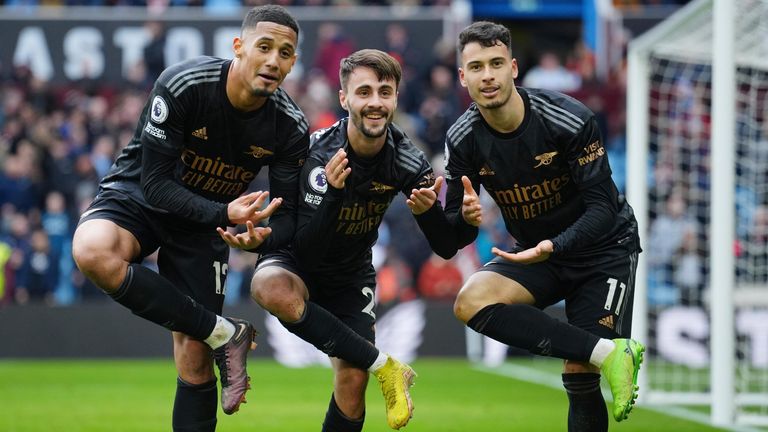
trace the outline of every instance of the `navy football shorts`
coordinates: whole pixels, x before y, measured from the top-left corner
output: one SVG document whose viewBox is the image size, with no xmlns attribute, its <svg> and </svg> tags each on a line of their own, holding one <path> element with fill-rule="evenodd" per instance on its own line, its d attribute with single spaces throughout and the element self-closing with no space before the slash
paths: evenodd
<svg viewBox="0 0 768 432">
<path fill-rule="evenodd" d="M 93 219 L 103 219 L 111 221 L 133 234 L 140 244 L 142 254 L 134 259 L 138 263 L 158 249 L 158 263 L 159 273 L 167 279 L 183 293 L 189 296 L 209 310 L 221 315 L 225 293 L 225 285 L 229 254 L 229 247 L 218 234 L 214 227 L 206 228 L 193 224 L 185 224 L 183 220 L 171 215 L 158 213 L 143 206 L 125 194 L 115 190 L 102 190 L 82 216 L 78 224 Z"/>
<path fill-rule="evenodd" d="M 634 252 L 628 256 L 620 257 L 605 263 L 588 266 L 570 266 L 548 261 L 532 264 L 516 264 L 497 257 L 482 267 L 479 271 L 491 271 L 516 281 L 528 290 L 535 299 L 537 307 L 541 309 L 564 300 L 566 315 L 570 324 L 583 329 L 599 337 L 612 339 L 629 337 L 631 329 L 635 275 L 638 253 Z"/>
<path fill-rule="evenodd" d="M 269 266 L 277 266 L 297 275 L 303 280 L 308 289 L 310 301 L 326 309 L 357 333 L 372 343 L 375 343 L 375 301 L 376 277 L 373 269 L 363 274 L 341 281 L 337 277 L 332 284 L 321 276 L 300 271 L 293 256 L 288 250 L 281 250 L 265 255 L 260 258 L 256 266 L 257 270 Z"/>
</svg>

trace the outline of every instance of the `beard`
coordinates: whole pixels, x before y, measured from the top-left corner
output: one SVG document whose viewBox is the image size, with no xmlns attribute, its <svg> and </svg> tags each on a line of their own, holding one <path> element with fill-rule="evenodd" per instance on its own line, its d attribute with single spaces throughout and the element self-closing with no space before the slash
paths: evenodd
<svg viewBox="0 0 768 432">
<path fill-rule="evenodd" d="M 503 106 L 510 100 L 511 96 L 511 92 L 505 94 L 500 94 L 497 99 L 493 100 L 483 104 L 475 102 L 480 106 L 485 109 L 495 109 L 499 108 Z"/>
<path fill-rule="evenodd" d="M 266 88 L 253 88 L 251 91 L 252 96 L 259 97 L 267 97 L 271 96 L 274 92 Z"/>
<path fill-rule="evenodd" d="M 364 122 L 364 116 L 370 113 L 372 111 L 368 111 L 352 116 L 352 122 L 357 128 L 364 135 L 368 138 L 378 138 L 384 135 L 392 121 L 392 115 L 387 115 L 383 113 L 386 120 L 380 129 L 373 129 L 366 126 Z"/>
<path fill-rule="evenodd" d="M 507 101 L 497 100 L 496 101 L 492 101 L 486 104 L 482 105 L 483 108 L 488 109 L 494 109 L 502 107 L 505 103 Z"/>
</svg>

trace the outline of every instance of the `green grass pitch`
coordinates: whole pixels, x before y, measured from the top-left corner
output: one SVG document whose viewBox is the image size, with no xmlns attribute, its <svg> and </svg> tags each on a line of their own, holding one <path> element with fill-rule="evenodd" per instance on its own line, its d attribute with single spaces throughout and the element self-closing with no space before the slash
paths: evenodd
<svg viewBox="0 0 768 432">
<path fill-rule="evenodd" d="M 56 431 L 113 432 L 170 431 L 172 402 L 175 388 L 175 372 L 171 360 L 85 360 L 61 361 L 0 360 L 0 432 Z M 529 431 L 566 431 L 567 398 L 564 392 L 472 369 L 464 360 L 422 359 L 413 364 L 419 375 L 412 392 L 416 408 L 414 417 L 404 431 L 464 432 Z M 252 360 L 249 364 L 253 387 L 248 394 L 249 403 L 233 416 L 226 416 L 219 410 L 218 431 L 294 432 L 319 431 L 331 392 L 332 376 L 330 369 L 320 367 L 289 369 L 272 361 Z M 718 430 L 636 407 L 628 420 L 618 424 L 611 420 L 611 431 L 648 431 L 701 432 Z M 383 400 L 375 381 L 371 381 L 368 388 L 365 432 L 389 431 L 385 420 Z"/>
</svg>

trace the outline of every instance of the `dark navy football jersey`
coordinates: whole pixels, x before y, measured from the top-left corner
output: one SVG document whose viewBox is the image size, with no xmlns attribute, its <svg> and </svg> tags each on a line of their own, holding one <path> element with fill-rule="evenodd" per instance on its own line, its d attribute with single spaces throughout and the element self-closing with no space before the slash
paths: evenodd
<svg viewBox="0 0 768 432">
<path fill-rule="evenodd" d="M 349 144 L 347 136 L 347 119 L 342 119 L 331 127 L 312 134 L 309 156 L 302 170 L 300 185 L 300 198 L 297 233 L 294 250 L 302 267 L 311 274 L 333 278 L 364 273 L 371 268 L 372 248 L 378 237 L 378 229 L 389 206 L 395 196 L 401 192 L 408 197 L 414 188 L 431 187 L 434 183 L 434 173 L 423 152 L 415 147 L 407 136 L 396 125 L 389 125 L 386 142 L 379 154 L 370 160 L 357 157 Z M 351 171 L 343 190 L 333 189 L 326 181 L 324 167 L 340 148 L 345 148 Z"/>
<path fill-rule="evenodd" d="M 542 240 L 554 238 L 568 229 L 585 213 L 584 190 L 610 180 L 611 171 L 598 127 L 590 110 L 573 98 L 553 91 L 517 88 L 525 104 L 525 116 L 520 126 L 512 133 L 500 133 L 492 129 L 484 120 L 476 105 L 472 104 L 450 129 L 446 139 L 446 179 L 448 186 L 445 213 L 450 218 L 460 217 L 463 194 L 461 176 L 468 176 L 477 192 L 482 185 L 499 208 L 508 231 L 515 239 L 520 249 L 534 247 Z M 618 215 L 611 226 L 605 226 L 603 234 L 589 243 L 556 258 L 587 260 L 597 252 L 614 249 L 616 254 L 627 254 L 637 249 L 637 227 L 631 208 L 618 193 L 615 198 Z"/>
<path fill-rule="evenodd" d="M 298 194 L 298 177 L 308 149 L 309 138 L 307 122 L 301 110 L 281 88 L 273 93 L 262 107 L 250 112 L 239 111 L 232 106 L 226 94 L 226 83 L 231 60 L 202 56 L 180 63 L 165 70 L 158 79 L 140 117 L 134 136 L 100 184 L 100 188 L 120 190 L 142 204 L 159 212 L 173 214 L 188 222 L 205 225 L 220 225 L 222 213 L 226 219 L 226 204 L 247 191 L 250 183 L 264 166 L 269 166 L 270 197 L 283 197 L 283 202 L 272 218 L 295 217 Z M 173 182 L 167 183 L 166 199 L 149 202 L 141 189 L 143 147 L 170 158 Z"/>
</svg>

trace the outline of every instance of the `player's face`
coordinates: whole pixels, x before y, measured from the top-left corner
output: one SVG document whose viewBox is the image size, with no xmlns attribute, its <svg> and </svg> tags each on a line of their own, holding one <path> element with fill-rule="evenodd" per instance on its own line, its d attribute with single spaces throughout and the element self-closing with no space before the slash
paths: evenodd
<svg viewBox="0 0 768 432">
<path fill-rule="evenodd" d="M 256 27 L 245 31 L 241 38 L 235 38 L 234 47 L 235 55 L 239 60 L 238 66 L 241 70 L 244 83 L 253 96 L 263 97 L 271 95 L 280 85 L 292 68 L 296 60 L 297 33 L 289 27 L 274 23 L 262 21 L 257 23 Z"/>
<path fill-rule="evenodd" d="M 367 138 L 378 138 L 384 136 L 388 126 L 392 121 L 397 103 L 397 92 L 395 79 L 387 79 L 380 81 L 372 69 L 365 67 L 358 67 L 352 71 L 348 79 L 346 87 L 339 92 L 341 106 L 348 111 L 352 125 Z"/>
<path fill-rule="evenodd" d="M 519 75 L 516 60 L 512 58 L 506 46 L 500 43 L 490 47 L 485 47 L 475 41 L 466 45 L 461 54 L 461 66 L 459 70 L 459 75 L 462 86 L 466 87 L 471 97 L 481 108 L 490 109 L 498 108 L 505 105 L 509 100 L 514 89 L 514 79 Z"/>
</svg>

